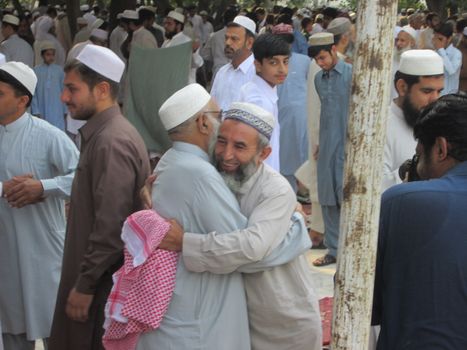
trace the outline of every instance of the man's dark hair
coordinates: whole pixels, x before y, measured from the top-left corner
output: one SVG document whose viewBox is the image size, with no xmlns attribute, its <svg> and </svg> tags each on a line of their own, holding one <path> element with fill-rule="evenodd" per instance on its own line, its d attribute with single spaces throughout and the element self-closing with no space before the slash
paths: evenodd
<svg viewBox="0 0 467 350">
<path fill-rule="evenodd" d="M 328 45 L 310 46 L 308 48 L 308 56 L 312 58 L 314 58 L 323 50 L 329 52 L 331 55 L 332 53 L 332 48 L 334 44 L 330 44 Z"/>
<path fill-rule="evenodd" d="M 52 17 L 52 16 L 55 17 L 58 15 L 57 9 L 55 7 L 51 6 L 50 5 L 47 9 L 46 14 Z"/>
<path fill-rule="evenodd" d="M 431 22 L 435 17 L 439 17 L 439 15 L 438 14 L 434 12 L 431 12 L 427 14 L 425 19 L 427 23 L 429 21 Z"/>
<path fill-rule="evenodd" d="M 438 28 L 434 28 L 434 32 L 442 35 L 446 37 L 446 38 L 450 38 L 453 34 L 453 26 L 449 23 L 442 23 Z"/>
<path fill-rule="evenodd" d="M 467 95 L 463 93 L 458 94 L 451 94 L 440 97 L 439 99 L 425 108 L 422 112 L 414 128 L 414 136 L 420 143 L 426 152 L 432 149 L 437 137 L 444 137 L 450 145 L 448 152 L 450 156 L 458 161 L 467 161 Z"/>
<path fill-rule="evenodd" d="M 128 25 L 128 24 L 132 23 L 137 26 L 138 26 L 142 25 L 142 21 L 140 17 L 138 19 L 134 19 L 122 18 L 122 21 Z"/>
<path fill-rule="evenodd" d="M 13 76 L 7 72 L 3 70 L 0 70 L 0 82 L 6 83 L 7 84 L 11 86 L 14 91 L 14 93 L 16 97 L 20 97 L 25 95 L 29 97 L 29 100 L 26 106 L 27 107 L 29 107 L 32 101 L 32 95 L 26 87 L 19 81 Z"/>
<path fill-rule="evenodd" d="M 138 11 L 140 21 L 143 22 L 147 20 L 155 19 L 155 14 L 151 11 L 147 9 L 143 8 Z"/>
<path fill-rule="evenodd" d="M 233 8 L 230 8 L 226 9 L 223 15 L 223 22 L 224 26 L 228 26 L 226 25 L 233 21 L 236 16 L 238 12 Z"/>
<path fill-rule="evenodd" d="M 103 82 L 107 82 L 110 86 L 110 94 L 113 100 L 117 98 L 119 90 L 119 83 L 118 83 L 103 76 L 85 65 L 79 61 L 75 59 L 67 63 L 64 68 L 65 73 L 72 71 L 74 71 L 78 73 L 80 77 L 86 84 L 91 91 L 97 84 Z"/>
<path fill-rule="evenodd" d="M 291 17 L 294 15 L 294 11 L 290 8 L 289 7 L 285 7 L 280 10 L 280 15 L 287 15 Z"/>
<path fill-rule="evenodd" d="M 264 58 L 270 58 L 274 56 L 281 55 L 290 55 L 290 47 L 288 43 L 277 36 L 270 33 L 266 33 L 259 36 L 254 43 L 252 50 L 254 55 L 254 59 L 262 63 Z"/>
<path fill-rule="evenodd" d="M 420 76 L 406 74 L 399 71 L 396 71 L 394 81 L 394 85 L 396 88 L 396 92 L 397 90 L 396 84 L 399 79 L 400 79 L 404 80 L 408 87 L 408 90 L 410 90 L 412 86 L 420 82 Z M 424 78 L 440 77 L 444 75 L 442 74 L 438 74 L 440 75 L 435 75 L 421 76 Z"/>
<path fill-rule="evenodd" d="M 282 23 L 290 25 L 293 25 L 292 17 L 288 14 L 282 14 L 277 17 L 276 22 L 278 24 Z"/>
<path fill-rule="evenodd" d="M 307 17 L 306 17 L 304 18 L 303 18 L 301 22 L 301 26 L 303 30 L 306 30 L 306 27 L 311 23 L 313 23 L 312 19 Z"/>
<path fill-rule="evenodd" d="M 334 19 L 338 16 L 339 13 L 337 9 L 332 7 L 326 7 L 322 12 L 323 16 L 326 17 Z"/>
<path fill-rule="evenodd" d="M 249 37 L 250 37 L 254 39 L 256 36 L 255 34 L 248 30 L 244 27 L 234 22 L 231 22 L 226 25 L 227 28 L 243 28 L 245 30 L 247 39 Z"/>
</svg>

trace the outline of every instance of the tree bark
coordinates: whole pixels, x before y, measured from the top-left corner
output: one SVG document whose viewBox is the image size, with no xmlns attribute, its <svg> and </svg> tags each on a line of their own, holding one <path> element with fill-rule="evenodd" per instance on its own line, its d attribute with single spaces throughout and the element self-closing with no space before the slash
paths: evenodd
<svg viewBox="0 0 467 350">
<path fill-rule="evenodd" d="M 79 5 L 79 1 L 71 0 L 66 0 L 66 5 L 67 9 L 66 11 L 72 39 L 72 41 L 77 31 L 77 25 L 76 21 L 80 14 Z"/>
<path fill-rule="evenodd" d="M 367 349 L 368 343 L 371 317 L 379 217 L 382 167 L 390 89 L 394 23 L 396 22 L 397 0 L 376 1 L 372 0 L 360 0 L 357 5 L 357 40 L 353 66 L 352 88 L 345 154 L 343 200 L 341 211 L 340 233 L 335 284 L 335 297 L 332 333 L 332 349 L 338 350 L 359 349 Z"/>
<path fill-rule="evenodd" d="M 114 28 L 117 24 L 116 17 L 118 13 L 122 12 L 126 9 L 136 9 L 136 0 L 112 0 L 109 7 L 111 28 Z"/>
</svg>

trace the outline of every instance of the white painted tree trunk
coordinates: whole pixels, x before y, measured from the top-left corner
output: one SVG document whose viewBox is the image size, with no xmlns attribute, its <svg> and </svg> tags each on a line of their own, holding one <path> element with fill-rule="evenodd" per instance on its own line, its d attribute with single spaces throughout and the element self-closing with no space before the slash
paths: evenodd
<svg viewBox="0 0 467 350">
<path fill-rule="evenodd" d="M 374 277 L 380 204 L 381 180 L 383 164 L 383 152 L 386 136 L 386 124 L 389 101 L 390 89 L 392 82 L 391 70 L 397 7 L 397 0 L 359 0 L 357 10 L 357 39 L 353 67 L 352 88 L 345 155 L 344 190 L 341 217 L 332 332 L 332 349 L 353 350 L 366 349 L 368 345 L 372 305 Z"/>
</svg>

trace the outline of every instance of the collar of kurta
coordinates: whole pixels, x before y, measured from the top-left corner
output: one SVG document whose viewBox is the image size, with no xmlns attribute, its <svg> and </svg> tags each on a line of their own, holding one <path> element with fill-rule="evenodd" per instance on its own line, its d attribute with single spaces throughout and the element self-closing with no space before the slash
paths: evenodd
<svg viewBox="0 0 467 350">
<path fill-rule="evenodd" d="M 99 113 L 92 116 L 87 122 L 84 126 L 79 129 L 82 138 L 83 144 L 93 136 L 96 132 L 100 130 L 114 117 L 121 114 L 119 106 L 115 105 Z"/>
<path fill-rule="evenodd" d="M 252 80 L 260 89 L 260 90 L 264 92 L 265 96 L 271 100 L 271 101 L 276 102 L 278 99 L 277 90 L 277 86 L 271 87 L 264 79 L 257 75 L 254 75 L 253 79 Z"/>
<path fill-rule="evenodd" d="M 172 148 L 178 151 L 183 152 L 190 153 L 199 157 L 208 162 L 210 162 L 210 159 L 207 153 L 199 147 L 193 144 L 188 143 L 184 142 L 176 141 L 174 142 L 173 143 Z"/>
<path fill-rule="evenodd" d="M 31 117 L 29 113 L 25 112 L 23 115 L 13 122 L 6 125 L 2 127 L 5 131 L 6 132 L 14 132 L 19 130 L 23 128 L 23 127 Z"/>
<path fill-rule="evenodd" d="M 331 71 L 328 71 L 328 75 L 332 71 L 336 71 L 338 74 L 342 74 L 343 72 L 344 66 L 344 62 L 343 60 L 339 58 L 337 63 L 336 64 L 331 70 Z M 321 71 L 323 72 L 323 78 L 325 75 L 325 71 Z"/>
<path fill-rule="evenodd" d="M 257 180 L 263 172 L 265 166 L 262 162 L 256 171 L 241 187 L 238 192 L 235 193 L 238 195 L 244 195 L 250 192 Z"/>
<path fill-rule="evenodd" d="M 254 56 L 252 53 L 236 68 L 235 69 L 231 63 L 230 63 L 233 70 L 240 70 L 245 74 L 246 74 L 251 66 L 252 65 L 254 64 Z"/>
</svg>

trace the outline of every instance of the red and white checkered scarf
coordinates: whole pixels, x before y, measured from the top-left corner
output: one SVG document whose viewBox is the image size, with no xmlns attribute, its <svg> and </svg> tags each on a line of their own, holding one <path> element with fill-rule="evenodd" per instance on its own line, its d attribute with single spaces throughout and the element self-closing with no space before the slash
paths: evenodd
<svg viewBox="0 0 467 350">
<path fill-rule="evenodd" d="M 153 210 L 144 210 L 135 213 L 128 217 L 122 228 L 122 239 L 125 243 L 124 254 L 124 264 L 113 276 L 114 284 L 107 301 L 105 309 L 106 319 L 104 326 L 106 330 L 102 340 L 106 350 L 130 350 L 135 349 L 140 334 L 155 329 L 159 326 L 168 307 L 174 290 L 178 253 L 159 249 L 158 246 L 170 228 L 170 224 Z"/>
</svg>

